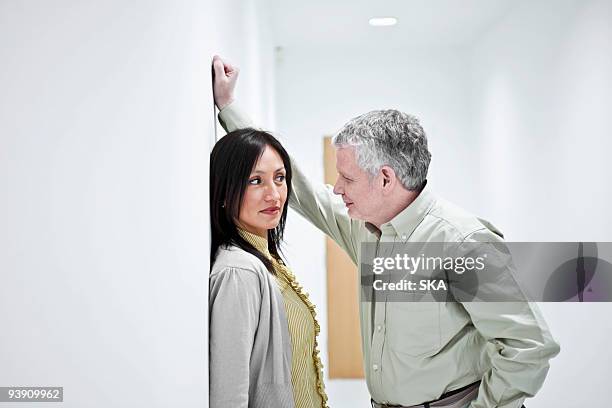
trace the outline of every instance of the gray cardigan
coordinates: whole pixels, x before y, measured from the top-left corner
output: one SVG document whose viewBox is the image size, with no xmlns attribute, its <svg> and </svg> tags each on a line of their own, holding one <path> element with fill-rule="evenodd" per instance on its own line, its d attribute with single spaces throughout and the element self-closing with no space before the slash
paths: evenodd
<svg viewBox="0 0 612 408">
<path fill-rule="evenodd" d="M 235 246 L 219 249 L 210 276 L 209 313 L 209 383 L 210 387 L 209 408 L 247 407 L 252 408 L 295 408 L 291 380 L 291 343 L 283 298 L 274 278 L 257 257 Z"/>
</svg>

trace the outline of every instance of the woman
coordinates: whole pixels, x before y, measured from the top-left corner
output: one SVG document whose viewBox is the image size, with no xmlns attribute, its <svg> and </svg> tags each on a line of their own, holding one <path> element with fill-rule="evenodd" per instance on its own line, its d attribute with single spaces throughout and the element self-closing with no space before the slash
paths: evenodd
<svg viewBox="0 0 612 408">
<path fill-rule="evenodd" d="M 211 154 L 210 204 L 212 231 L 210 290 L 210 408 L 238 407 L 273 408 L 295 407 L 300 408 L 327 407 L 316 340 L 319 329 L 313 306 L 280 256 L 280 243 L 283 236 L 291 187 L 291 168 L 289 156 L 280 143 L 268 133 L 252 129 L 241 129 L 225 135 L 215 146 Z"/>
</svg>

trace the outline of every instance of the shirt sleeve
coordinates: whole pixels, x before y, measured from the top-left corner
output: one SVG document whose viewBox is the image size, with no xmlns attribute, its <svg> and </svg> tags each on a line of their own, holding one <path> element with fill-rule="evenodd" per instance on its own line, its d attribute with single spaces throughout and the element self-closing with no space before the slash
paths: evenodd
<svg viewBox="0 0 612 408">
<path fill-rule="evenodd" d="M 313 184 L 297 165 L 292 157 L 292 194 L 289 200 L 290 207 L 335 241 L 349 256 L 356 265 L 357 259 L 359 240 L 360 221 L 350 219 L 342 199 L 333 193 L 331 187 L 321 183 Z M 234 101 L 219 112 L 219 121 L 227 132 L 247 127 L 257 128 L 250 118 L 240 110 Z"/>
<path fill-rule="evenodd" d="M 248 407 L 249 397 L 249 367 L 252 348 L 259 319 L 259 313 L 261 305 L 260 284 L 258 277 L 254 272 L 235 268 L 227 268 L 210 276 L 209 317 L 209 349 L 210 385 L 209 402 L 211 408 L 234 407 Z"/>
<path fill-rule="evenodd" d="M 354 263 L 358 265 L 358 240 L 359 222 L 350 218 L 341 197 L 334 194 L 331 186 L 323 184 L 312 184 L 292 159 L 292 194 L 289 201 L 291 208 L 336 242 L 349 256 Z"/>
<path fill-rule="evenodd" d="M 251 118 L 247 115 L 237 106 L 236 102 L 232 102 L 219 111 L 218 118 L 220 123 L 224 129 L 228 132 L 234 131 L 238 129 L 247 128 L 257 128 L 255 124 Z"/>
<path fill-rule="evenodd" d="M 553 338 L 543 317 L 536 303 L 529 301 L 514 278 L 512 263 L 504 259 L 495 266 L 492 276 L 481 276 L 477 289 L 486 293 L 487 300 L 479 300 L 462 303 L 476 329 L 488 342 L 487 350 L 490 361 L 490 367 L 483 375 L 477 397 L 468 408 L 520 408 L 525 398 L 534 396 L 543 384 L 549 368 L 549 360 L 559 353 L 560 348 Z M 488 251 L 488 254 L 495 254 L 495 251 Z M 478 242 L 482 239 L 474 239 L 473 242 Z M 496 245 L 504 245 L 500 241 Z"/>
</svg>

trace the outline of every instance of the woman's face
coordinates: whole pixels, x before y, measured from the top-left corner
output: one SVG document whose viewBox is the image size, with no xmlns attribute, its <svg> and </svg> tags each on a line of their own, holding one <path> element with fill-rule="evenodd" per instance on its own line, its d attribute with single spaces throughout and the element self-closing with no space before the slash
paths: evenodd
<svg viewBox="0 0 612 408">
<path fill-rule="evenodd" d="M 266 146 L 265 150 L 255 165 L 250 175 L 240 211 L 238 222 L 239 226 L 247 231 L 267 238 L 267 231 L 276 227 L 279 223 L 287 196 L 287 187 L 285 179 L 286 171 L 282 158 L 272 147 Z"/>
</svg>

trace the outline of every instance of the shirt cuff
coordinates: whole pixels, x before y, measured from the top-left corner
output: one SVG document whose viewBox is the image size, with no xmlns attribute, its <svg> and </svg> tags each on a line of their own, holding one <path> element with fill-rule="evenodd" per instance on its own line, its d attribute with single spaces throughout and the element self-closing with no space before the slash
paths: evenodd
<svg viewBox="0 0 612 408">
<path fill-rule="evenodd" d="M 241 110 L 236 102 L 234 100 L 219 111 L 218 118 L 225 130 L 229 132 L 237 130 L 242 128 L 253 127 L 253 123 L 251 119 Z"/>
</svg>

